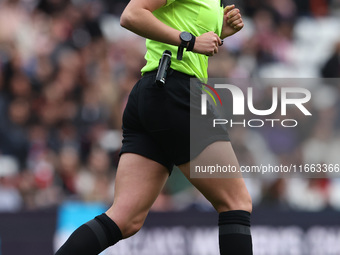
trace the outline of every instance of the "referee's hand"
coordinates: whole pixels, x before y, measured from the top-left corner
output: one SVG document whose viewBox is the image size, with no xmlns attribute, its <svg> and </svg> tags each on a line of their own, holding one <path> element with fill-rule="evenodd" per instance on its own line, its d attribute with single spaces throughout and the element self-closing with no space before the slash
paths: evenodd
<svg viewBox="0 0 340 255">
<path fill-rule="evenodd" d="M 221 38 L 223 39 L 236 33 L 241 30 L 244 26 L 243 19 L 242 21 L 242 16 L 239 9 L 234 7 L 236 6 L 234 5 L 229 5 L 225 7 L 224 11 L 223 24 L 221 34 Z"/>
<path fill-rule="evenodd" d="M 193 51 L 197 53 L 203 54 L 208 56 L 212 56 L 218 52 L 218 46 L 222 45 L 222 44 L 221 40 L 217 34 L 211 31 L 206 33 L 205 33 L 197 37 L 196 40 Z"/>
</svg>

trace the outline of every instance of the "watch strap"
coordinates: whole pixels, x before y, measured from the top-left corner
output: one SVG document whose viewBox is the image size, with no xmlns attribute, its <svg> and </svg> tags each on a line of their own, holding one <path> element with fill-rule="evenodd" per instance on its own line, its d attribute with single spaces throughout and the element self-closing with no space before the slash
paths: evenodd
<svg viewBox="0 0 340 255">
<path fill-rule="evenodd" d="M 184 47 L 183 46 L 179 46 L 178 48 L 177 55 L 177 60 L 182 60 L 183 56 Z"/>
<path fill-rule="evenodd" d="M 177 60 L 182 60 L 184 51 L 185 50 L 183 49 L 187 47 L 187 43 L 183 41 L 182 41 L 179 47 L 178 46 L 177 56 Z"/>
<path fill-rule="evenodd" d="M 193 34 L 192 36 L 192 39 L 190 41 L 186 50 L 189 51 L 193 51 L 194 46 L 195 44 L 196 38 Z"/>
</svg>

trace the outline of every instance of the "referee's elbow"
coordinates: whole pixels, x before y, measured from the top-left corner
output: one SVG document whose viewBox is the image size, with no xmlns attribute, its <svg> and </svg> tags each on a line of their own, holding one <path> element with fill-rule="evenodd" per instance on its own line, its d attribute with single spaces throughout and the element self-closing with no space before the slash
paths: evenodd
<svg viewBox="0 0 340 255">
<path fill-rule="evenodd" d="M 134 22 L 133 19 L 133 14 L 130 12 L 126 10 L 122 13 L 122 14 L 120 18 L 120 25 L 125 28 L 130 30 L 132 27 Z"/>
</svg>

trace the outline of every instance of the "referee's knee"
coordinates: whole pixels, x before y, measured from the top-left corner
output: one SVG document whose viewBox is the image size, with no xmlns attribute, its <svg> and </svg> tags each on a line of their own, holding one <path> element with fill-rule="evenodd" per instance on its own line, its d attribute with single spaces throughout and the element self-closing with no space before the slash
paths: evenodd
<svg viewBox="0 0 340 255">
<path fill-rule="evenodd" d="M 252 211 L 252 200 L 249 194 L 250 193 L 247 193 L 241 196 L 230 198 L 230 197 L 216 201 L 213 205 L 218 213 L 227 211 L 240 210 L 246 211 L 251 213 Z"/>
<path fill-rule="evenodd" d="M 108 212 L 107 210 L 107 215 L 117 224 L 122 234 L 123 238 L 124 239 L 129 237 L 137 233 L 142 227 L 144 223 L 147 213 L 142 213 L 132 214 L 125 212 L 119 211 L 113 214 L 111 210 L 109 210 Z"/>
<path fill-rule="evenodd" d="M 142 227 L 144 223 L 144 220 L 132 220 L 132 221 L 127 223 L 123 228 L 123 238 L 127 238 L 137 233 Z"/>
</svg>

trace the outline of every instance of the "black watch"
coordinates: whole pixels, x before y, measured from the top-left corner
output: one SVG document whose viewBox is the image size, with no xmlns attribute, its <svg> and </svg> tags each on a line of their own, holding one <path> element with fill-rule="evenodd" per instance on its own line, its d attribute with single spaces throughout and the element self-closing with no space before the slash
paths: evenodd
<svg viewBox="0 0 340 255">
<path fill-rule="evenodd" d="M 192 51 L 195 43 L 195 36 L 188 32 L 181 32 L 180 36 L 181 42 L 180 46 L 178 47 L 177 58 L 178 60 L 182 60 L 184 48 L 187 48 L 187 51 Z"/>
</svg>

